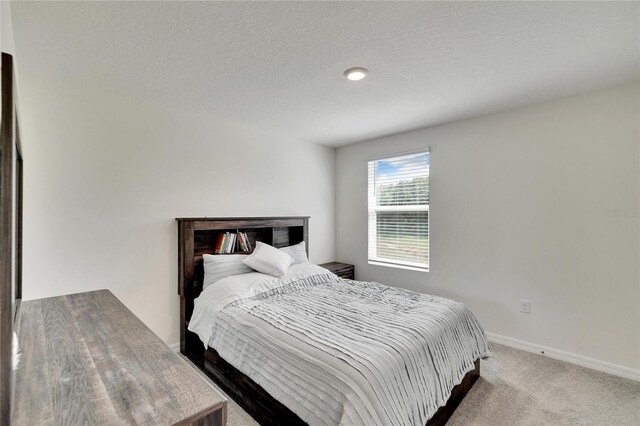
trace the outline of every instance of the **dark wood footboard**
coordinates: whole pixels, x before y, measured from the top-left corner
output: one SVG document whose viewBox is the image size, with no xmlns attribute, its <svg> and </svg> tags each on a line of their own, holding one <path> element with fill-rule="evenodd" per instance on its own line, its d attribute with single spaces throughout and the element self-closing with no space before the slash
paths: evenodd
<svg viewBox="0 0 640 426">
<path fill-rule="evenodd" d="M 234 400 L 262 426 L 288 425 L 307 425 L 304 421 L 284 405 L 275 399 L 259 385 L 227 362 L 214 349 L 210 348 L 204 352 L 204 358 L 192 360 Z M 442 407 L 427 421 L 426 426 L 444 426 L 455 410 L 480 376 L 480 359 L 475 361 L 475 369 L 467 373 L 460 384 L 454 387 L 446 405 Z"/>
<path fill-rule="evenodd" d="M 213 349 L 209 348 L 205 353 L 203 367 L 203 371 L 210 377 L 233 399 L 260 424 L 266 426 L 286 425 L 290 426 L 305 425 L 307 424 L 288 408 L 274 398 L 259 385 L 227 362 Z"/>
<path fill-rule="evenodd" d="M 464 398 L 478 379 L 480 376 L 480 358 L 474 362 L 475 369 L 467 373 L 464 377 L 461 383 L 454 387 L 450 396 L 445 406 L 439 408 L 437 412 L 427 421 L 426 426 L 436 426 L 445 425 Z"/>
</svg>

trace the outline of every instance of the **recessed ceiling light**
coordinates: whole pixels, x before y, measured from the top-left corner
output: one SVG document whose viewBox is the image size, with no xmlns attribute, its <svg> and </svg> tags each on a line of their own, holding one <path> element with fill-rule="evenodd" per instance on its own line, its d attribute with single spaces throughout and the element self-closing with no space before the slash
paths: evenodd
<svg viewBox="0 0 640 426">
<path fill-rule="evenodd" d="M 348 79 L 352 81 L 357 81 L 361 80 L 365 78 L 368 72 L 367 68 L 359 67 L 348 68 L 344 73 L 344 76 Z"/>
</svg>

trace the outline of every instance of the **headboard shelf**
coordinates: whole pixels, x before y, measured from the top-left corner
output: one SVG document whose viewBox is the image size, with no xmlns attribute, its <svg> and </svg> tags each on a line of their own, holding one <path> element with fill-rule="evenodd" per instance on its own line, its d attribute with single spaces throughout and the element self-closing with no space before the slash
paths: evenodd
<svg viewBox="0 0 640 426">
<path fill-rule="evenodd" d="M 185 356 L 188 352 L 194 356 L 199 356 L 195 351 L 202 352 L 203 345 L 194 334 L 188 331 L 187 327 L 193 311 L 193 301 L 202 292 L 203 272 L 203 267 L 202 263 L 204 254 L 220 255 L 239 254 L 247 254 L 239 251 L 226 254 L 214 254 L 215 245 L 220 234 L 227 232 L 235 233 L 242 232 L 246 233 L 252 246 L 258 241 L 277 247 L 283 247 L 296 244 L 304 241 L 308 253 L 308 224 L 309 216 L 286 216 L 284 217 L 259 217 L 177 218 L 179 235 L 179 277 L 178 292 L 181 302 L 181 319 L 180 323 L 181 351 Z"/>
<path fill-rule="evenodd" d="M 215 230 L 241 228 L 260 228 L 289 227 L 294 222 L 298 222 L 303 219 L 308 219 L 308 216 L 296 216 L 292 217 L 246 218 L 177 218 L 177 222 L 192 222 L 194 225 L 194 230 Z"/>
</svg>

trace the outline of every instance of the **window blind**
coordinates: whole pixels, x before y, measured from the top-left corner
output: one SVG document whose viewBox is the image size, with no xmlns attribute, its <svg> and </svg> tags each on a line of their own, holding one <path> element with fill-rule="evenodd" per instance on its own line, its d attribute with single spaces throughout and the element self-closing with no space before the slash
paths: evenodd
<svg viewBox="0 0 640 426">
<path fill-rule="evenodd" d="M 368 163 L 368 253 L 369 263 L 393 265 L 428 270 L 429 262 L 429 151 L 370 161 Z"/>
</svg>

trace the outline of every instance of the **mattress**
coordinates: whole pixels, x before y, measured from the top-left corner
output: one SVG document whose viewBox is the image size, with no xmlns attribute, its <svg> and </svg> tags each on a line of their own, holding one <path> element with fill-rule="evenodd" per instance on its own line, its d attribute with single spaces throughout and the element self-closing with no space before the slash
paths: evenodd
<svg viewBox="0 0 640 426">
<path fill-rule="evenodd" d="M 242 274 L 225 278 L 208 287 L 196 301 L 189 329 L 197 333 L 205 345 L 212 347 L 230 364 L 249 377 L 310 425 L 423 425 L 448 399 L 454 386 L 460 383 L 467 372 L 473 370 L 475 360 L 490 355 L 483 329 L 473 314 L 463 303 L 375 283 L 341 279 L 322 268 L 308 263 L 292 266 L 286 277 L 276 278 L 257 273 Z"/>
</svg>

